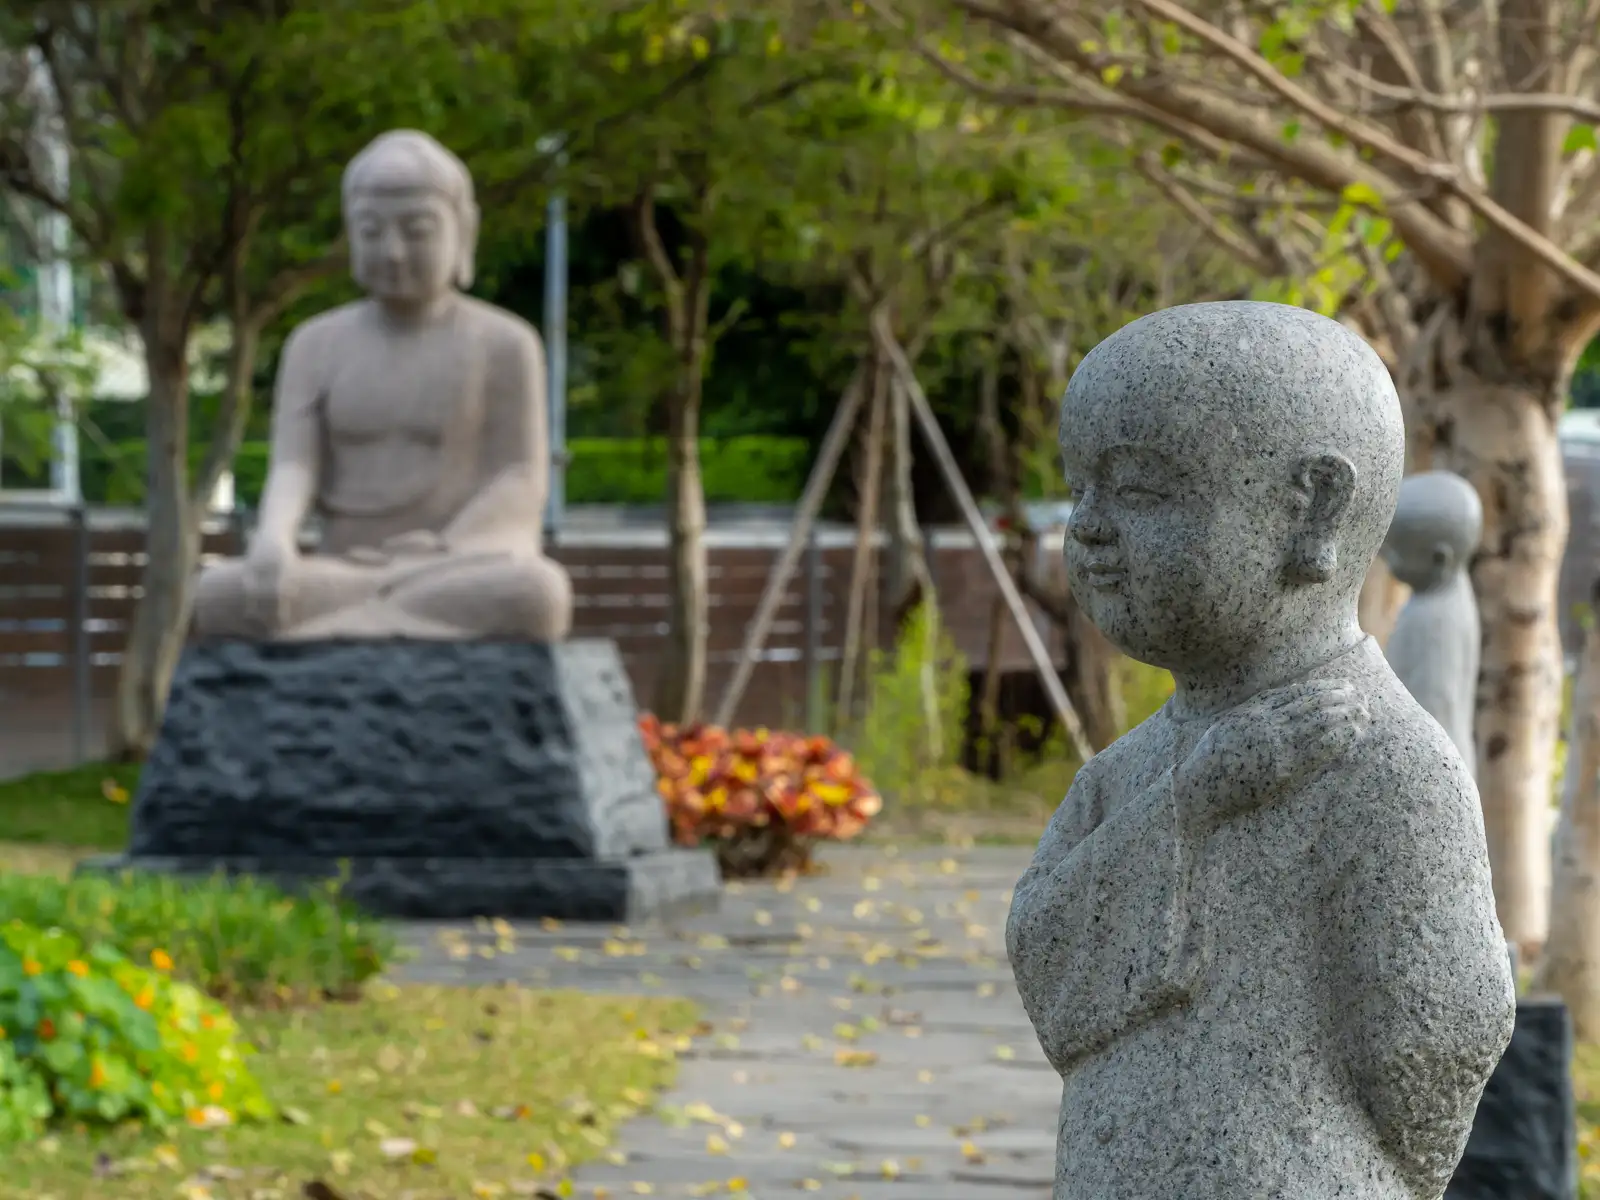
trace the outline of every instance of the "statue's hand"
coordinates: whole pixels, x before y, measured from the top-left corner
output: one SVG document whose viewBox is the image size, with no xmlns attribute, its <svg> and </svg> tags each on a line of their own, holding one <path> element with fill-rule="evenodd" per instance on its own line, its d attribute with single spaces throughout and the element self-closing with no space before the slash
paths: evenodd
<svg viewBox="0 0 1600 1200">
<path fill-rule="evenodd" d="M 1321 680 L 1269 692 L 1224 715 L 1208 731 L 1174 775 L 1179 806 L 1192 830 L 1203 835 L 1235 816 L 1278 800 L 1357 743 L 1371 719 L 1355 688 L 1342 680 Z"/>
<path fill-rule="evenodd" d="M 245 560 L 244 581 L 246 616 L 253 623 L 271 630 L 281 629 L 287 622 L 288 608 L 293 598 L 292 565 L 299 556 L 294 545 L 268 540 L 252 546 Z"/>
<path fill-rule="evenodd" d="M 413 555 L 429 555 L 445 553 L 449 548 L 444 538 L 434 532 L 423 530 L 415 530 L 403 533 L 387 539 L 382 543 L 382 549 L 392 555 L 398 556 Z"/>
</svg>

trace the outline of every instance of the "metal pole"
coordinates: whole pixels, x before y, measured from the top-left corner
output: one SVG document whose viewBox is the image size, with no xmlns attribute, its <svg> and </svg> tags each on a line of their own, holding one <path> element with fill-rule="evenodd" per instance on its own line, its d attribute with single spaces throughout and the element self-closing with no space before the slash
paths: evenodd
<svg viewBox="0 0 1600 1200">
<path fill-rule="evenodd" d="M 41 328 L 52 349 L 65 339 L 73 324 L 74 308 L 69 226 L 65 216 L 52 210 L 41 218 L 41 239 L 47 259 L 38 265 L 39 312 Z M 59 100 L 55 95 L 50 74 L 40 53 L 32 52 L 32 80 L 38 95 L 39 122 L 36 131 L 45 166 L 45 183 L 55 197 L 66 197 L 71 182 L 68 150 L 59 121 Z M 74 506 L 81 498 L 78 437 L 71 396 L 63 389 L 58 396 L 51 463 L 51 488 L 60 502 Z"/>
<path fill-rule="evenodd" d="M 551 476 L 545 516 L 545 528 L 552 543 L 558 537 L 564 521 L 566 502 L 565 494 L 567 391 L 567 308 L 569 276 L 565 196 L 557 191 L 548 201 L 547 215 L 544 308 L 544 336 L 547 358 Z"/>
<path fill-rule="evenodd" d="M 92 663 L 89 630 L 90 530 L 87 509 L 80 503 L 72 508 L 75 553 L 72 613 L 73 661 L 73 759 L 76 765 L 88 760 L 88 729 L 91 700 Z"/>
<path fill-rule="evenodd" d="M 822 697 L 821 630 L 823 617 L 822 560 L 817 528 L 813 525 L 809 532 L 807 545 L 805 638 L 804 651 L 806 678 L 806 727 L 809 733 L 819 733 L 823 727 Z"/>
</svg>

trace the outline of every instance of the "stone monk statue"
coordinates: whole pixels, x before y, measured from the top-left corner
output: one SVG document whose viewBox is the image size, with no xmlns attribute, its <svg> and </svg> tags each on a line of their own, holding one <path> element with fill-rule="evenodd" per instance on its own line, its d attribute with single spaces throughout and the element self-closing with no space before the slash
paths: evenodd
<svg viewBox="0 0 1600 1200">
<path fill-rule="evenodd" d="M 471 283 L 478 218 L 470 176 L 459 159 L 423 132 L 393 131 L 374 140 L 346 167 L 342 199 L 354 277 L 368 296 L 315 317 L 294 330 L 284 347 L 276 387 L 269 470 L 254 537 L 243 560 L 224 561 L 202 572 L 196 592 L 196 620 L 200 636 L 263 639 L 411 638 L 557 641 L 569 631 L 572 601 L 568 575 L 541 552 L 541 528 L 549 474 L 544 356 L 537 332 L 519 317 L 461 294 Z M 302 522 L 313 508 L 322 520 L 317 553 L 301 556 L 296 543 Z"/>
<path fill-rule="evenodd" d="M 1401 487 L 1398 507 L 1381 553 L 1393 576 L 1413 591 L 1398 616 L 1384 651 L 1396 674 L 1422 707 L 1442 725 L 1470 770 L 1475 766 L 1474 721 L 1481 641 L 1479 612 L 1467 569 L 1482 533 L 1482 506 L 1476 489 L 1463 478 L 1448 471 L 1427 471 L 1407 477 Z"/>
<path fill-rule="evenodd" d="M 1357 621 L 1357 594 L 1395 511 L 1405 452 L 1399 401 L 1378 355 L 1338 323 L 1287 305 L 1237 302 L 1180 306 L 1134 321 L 1090 352 L 1071 380 L 1063 404 L 1060 445 L 1075 498 L 1065 555 L 1071 586 L 1093 623 L 1130 656 L 1171 670 L 1177 687 L 1168 705 L 1081 769 L 1015 890 L 1006 939 L 1019 990 L 1045 1052 L 1063 1079 L 1054 1200 L 1439 1200 L 1463 1152 L 1481 1091 L 1512 1035 L 1514 983 L 1493 902 L 1483 826 L 1473 778 L 1449 738 L 1407 692 Z"/>
</svg>

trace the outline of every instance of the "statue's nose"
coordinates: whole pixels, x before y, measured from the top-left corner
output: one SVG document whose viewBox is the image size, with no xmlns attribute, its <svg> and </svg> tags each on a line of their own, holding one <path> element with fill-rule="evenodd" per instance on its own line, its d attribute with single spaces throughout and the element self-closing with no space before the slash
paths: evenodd
<svg viewBox="0 0 1600 1200">
<path fill-rule="evenodd" d="M 1105 544 L 1113 539 L 1114 531 L 1102 514 L 1098 503 L 1094 502 L 1091 492 L 1087 492 L 1075 502 L 1067 523 L 1067 530 L 1072 539 L 1084 545 Z"/>
</svg>

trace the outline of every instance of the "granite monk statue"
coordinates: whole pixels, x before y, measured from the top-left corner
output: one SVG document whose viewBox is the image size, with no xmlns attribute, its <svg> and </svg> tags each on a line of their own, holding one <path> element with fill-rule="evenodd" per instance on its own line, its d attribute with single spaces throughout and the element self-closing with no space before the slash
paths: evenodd
<svg viewBox="0 0 1600 1200">
<path fill-rule="evenodd" d="M 1482 503 L 1473 485 L 1449 471 L 1427 471 L 1407 477 L 1401 487 L 1398 508 L 1381 552 L 1393 576 L 1412 590 L 1398 617 L 1384 650 L 1393 670 L 1422 707 L 1442 725 L 1470 770 L 1475 765 L 1474 720 L 1480 653 L 1481 622 L 1467 566 L 1481 539 Z"/>
<path fill-rule="evenodd" d="M 1066 549 L 1070 586 L 1096 627 L 1131 657 L 1171 670 L 1177 687 L 1167 706 L 1082 767 L 1015 890 L 1006 939 L 1020 993 L 1044 1051 L 1063 1079 L 1054 1197 L 1063 1200 L 1439 1200 L 1463 1151 L 1482 1089 L 1510 1039 L 1516 1006 L 1510 966 L 1495 913 L 1483 826 L 1473 778 L 1449 738 L 1408 693 L 1357 621 L 1357 594 L 1394 514 L 1405 454 L 1400 406 L 1385 367 L 1368 345 L 1335 322 L 1294 307 L 1235 301 L 1177 307 L 1134 321 L 1090 352 L 1069 383 L 1060 420 L 1064 468 L 1075 497 Z"/>
<path fill-rule="evenodd" d="M 243 559 L 219 563 L 202 573 L 196 594 L 196 623 L 201 636 L 261 639 L 357 639 L 391 637 L 557 641 L 568 633 L 572 604 L 570 579 L 541 552 L 541 526 L 549 473 L 544 356 L 536 330 L 516 316 L 461 294 L 472 278 L 478 217 L 470 176 L 461 161 L 425 133 L 395 130 L 374 140 L 345 169 L 342 200 L 354 277 L 367 297 L 319 315 L 294 329 L 283 350 L 276 387 L 269 470 L 253 539 Z M 298 552 L 301 523 L 313 511 L 320 517 L 321 541 L 312 555 Z"/>
</svg>

